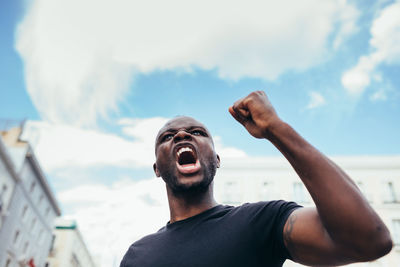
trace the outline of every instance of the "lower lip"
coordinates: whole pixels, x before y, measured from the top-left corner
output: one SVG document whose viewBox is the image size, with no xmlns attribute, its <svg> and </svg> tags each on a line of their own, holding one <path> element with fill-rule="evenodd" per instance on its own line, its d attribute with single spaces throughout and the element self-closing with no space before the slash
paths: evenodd
<svg viewBox="0 0 400 267">
<path fill-rule="evenodd" d="M 195 173 L 199 171 L 201 167 L 199 160 L 197 160 L 195 164 L 191 164 L 181 165 L 176 162 L 177 168 L 180 173 L 185 174 L 191 174 Z"/>
</svg>

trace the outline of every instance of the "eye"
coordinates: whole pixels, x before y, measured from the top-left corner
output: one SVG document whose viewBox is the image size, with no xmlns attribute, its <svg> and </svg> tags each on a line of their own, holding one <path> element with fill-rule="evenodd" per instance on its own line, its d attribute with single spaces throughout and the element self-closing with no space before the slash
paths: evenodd
<svg viewBox="0 0 400 267">
<path fill-rule="evenodd" d="M 206 133 L 204 131 L 196 129 L 197 130 L 193 130 L 191 133 L 192 135 L 197 136 L 206 136 Z"/>
<path fill-rule="evenodd" d="M 167 141 L 173 138 L 173 134 L 166 134 L 161 138 L 161 142 Z"/>
</svg>

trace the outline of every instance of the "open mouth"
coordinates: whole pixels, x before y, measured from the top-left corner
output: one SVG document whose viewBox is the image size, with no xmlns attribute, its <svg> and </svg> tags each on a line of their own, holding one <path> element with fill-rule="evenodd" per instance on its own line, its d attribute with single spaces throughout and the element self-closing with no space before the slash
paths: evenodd
<svg viewBox="0 0 400 267">
<path fill-rule="evenodd" d="M 177 164 L 178 170 L 182 173 L 188 174 L 197 172 L 200 168 L 200 163 L 197 157 L 197 155 L 195 151 L 189 146 L 183 146 L 177 150 Z"/>
<path fill-rule="evenodd" d="M 195 164 L 197 160 L 197 157 L 194 151 L 189 147 L 182 147 L 177 151 L 178 161 L 179 165 Z"/>
</svg>

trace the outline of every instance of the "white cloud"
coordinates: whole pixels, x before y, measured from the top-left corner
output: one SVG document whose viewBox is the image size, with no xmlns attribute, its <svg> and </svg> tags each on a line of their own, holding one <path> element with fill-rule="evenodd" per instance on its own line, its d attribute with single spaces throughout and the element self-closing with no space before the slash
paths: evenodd
<svg viewBox="0 0 400 267">
<path fill-rule="evenodd" d="M 36 153 L 46 171 L 51 171 L 60 168 L 73 167 L 81 167 L 97 165 L 109 165 L 125 167 L 139 167 L 150 166 L 154 161 L 154 140 L 150 129 L 148 129 L 149 135 L 147 139 L 143 140 L 130 140 L 116 135 L 93 130 L 85 130 L 73 126 L 62 124 L 53 124 L 41 121 L 29 121 L 24 132 L 26 138 L 33 141 Z M 158 129 L 162 124 L 155 124 L 153 128 Z M 37 140 L 31 140 L 36 138 Z"/>
<path fill-rule="evenodd" d="M 325 105 L 326 102 L 324 97 L 318 92 L 314 91 L 313 91 L 309 93 L 310 97 L 310 101 L 306 108 L 309 109 L 311 109 L 319 107 Z"/>
<path fill-rule="evenodd" d="M 195 66 L 207 69 L 217 69 L 221 77 L 236 79 L 246 76 L 273 79 L 287 70 L 304 70 L 321 62 L 329 48 L 328 37 L 333 37 L 335 47 L 339 46 L 345 37 L 356 30 L 355 23 L 359 11 L 345 1 L 322 1 L 314 0 L 292 1 L 262 1 L 256 0 L 244 1 L 194 1 L 182 0 L 160 1 L 136 1 L 118 0 L 112 1 L 78 0 L 36 0 L 31 3 L 26 15 L 18 28 L 16 48 L 24 60 L 27 89 L 42 118 L 55 122 L 64 122 L 80 125 L 93 123 L 99 115 L 104 116 L 111 110 L 115 110 L 119 102 L 127 92 L 133 71 L 148 72 L 160 69 L 190 69 Z"/>
<path fill-rule="evenodd" d="M 376 66 L 381 60 L 375 54 L 370 56 L 364 56 L 360 58 L 357 65 L 351 69 L 345 72 L 342 77 L 342 83 L 345 88 L 349 94 L 354 95 L 359 95 L 364 92 L 365 88 L 370 85 L 370 81 L 371 81 L 370 77 Z"/>
<path fill-rule="evenodd" d="M 377 68 L 381 63 L 392 64 L 400 64 L 400 48 L 398 44 L 400 43 L 400 2 L 398 1 L 384 8 L 372 23 L 370 44 L 372 51 L 369 55 L 361 56 L 356 66 L 344 73 L 342 77 L 342 84 L 350 95 L 361 95 L 371 83 L 371 76 L 374 76 Z"/>
<path fill-rule="evenodd" d="M 333 48 L 338 49 L 343 42 L 344 42 L 345 38 L 352 34 L 353 34 L 358 31 L 358 28 L 356 24 L 356 20 L 359 16 L 359 12 L 355 7 L 348 5 L 346 1 L 338 1 L 338 5 L 340 6 L 341 13 L 340 11 L 337 15 L 340 17 L 339 22 L 340 22 L 338 30 L 338 34 L 337 34 L 333 43 Z"/>
<path fill-rule="evenodd" d="M 216 151 L 223 161 L 224 158 L 240 158 L 247 157 L 247 154 L 242 150 L 232 147 L 227 147 L 223 145 L 222 138 L 219 136 L 213 136 L 213 137 L 215 148 Z"/>
<path fill-rule="evenodd" d="M 126 135 L 132 137 L 136 140 L 140 141 L 149 142 L 151 139 L 153 150 L 154 152 L 154 143 L 158 132 L 161 128 L 170 118 L 156 117 L 151 118 L 142 119 L 136 118 L 125 118 L 118 120 L 118 124 L 122 126 L 122 132 Z"/>
<path fill-rule="evenodd" d="M 375 102 L 376 101 L 383 101 L 387 99 L 387 95 L 384 89 L 383 90 L 382 88 L 378 90 L 371 95 L 370 96 L 370 100 Z"/>
<path fill-rule="evenodd" d="M 100 263 L 102 267 L 111 266 L 119 266 L 120 261 L 131 243 L 148 234 L 153 233 L 163 226 L 169 219 L 169 212 L 164 183 L 160 178 L 154 178 L 153 179 L 134 182 L 128 180 L 116 182 L 112 186 L 96 185 L 82 185 L 72 189 L 61 192 L 57 195 L 59 199 L 64 205 L 68 205 L 73 207 L 65 216 L 72 219 L 77 219 L 78 225 L 89 248 L 92 254 Z"/>
<path fill-rule="evenodd" d="M 101 131 L 82 129 L 74 126 L 62 124 L 54 124 L 42 121 L 28 121 L 25 127 L 23 138 L 29 140 L 35 149 L 35 152 L 46 171 L 49 172 L 64 168 L 74 168 L 78 167 L 83 168 L 93 166 L 110 166 L 135 168 L 152 166 L 155 160 L 154 151 L 154 142 L 159 129 L 167 122 L 168 118 L 157 117 L 142 119 L 121 119 L 119 123 L 121 130 L 128 138 L 121 137 L 114 134 L 99 132 Z M 221 137 L 215 137 L 215 144 L 217 151 L 221 157 L 236 157 L 247 155 L 243 151 L 233 147 L 229 147 L 222 145 Z"/>
</svg>

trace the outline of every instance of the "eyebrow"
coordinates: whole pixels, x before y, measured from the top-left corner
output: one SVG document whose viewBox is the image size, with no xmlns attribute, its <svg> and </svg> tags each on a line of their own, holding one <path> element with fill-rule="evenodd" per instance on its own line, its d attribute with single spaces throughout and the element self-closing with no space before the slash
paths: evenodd
<svg viewBox="0 0 400 267">
<path fill-rule="evenodd" d="M 175 128 L 169 128 L 159 134 L 157 137 L 157 141 L 159 141 L 160 137 L 164 135 L 166 133 L 175 133 L 179 131 Z M 185 131 L 189 131 L 195 129 L 201 129 L 207 133 L 209 135 L 208 131 L 202 126 L 191 126 L 187 128 L 186 127 Z"/>
</svg>

